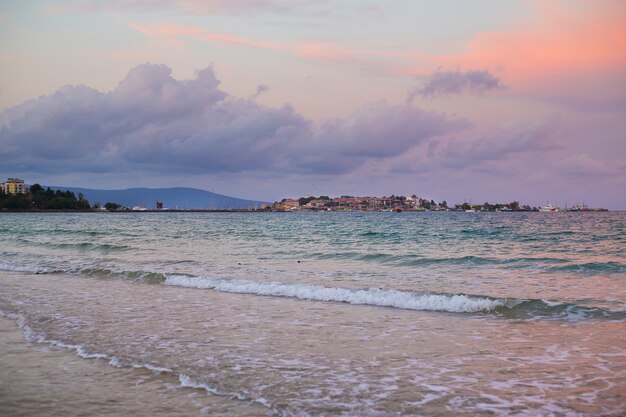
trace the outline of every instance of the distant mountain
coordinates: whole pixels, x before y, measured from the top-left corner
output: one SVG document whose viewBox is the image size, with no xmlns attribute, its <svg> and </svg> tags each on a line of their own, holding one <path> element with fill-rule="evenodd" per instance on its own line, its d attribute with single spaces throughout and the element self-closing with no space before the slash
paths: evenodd
<svg viewBox="0 0 626 417">
<path fill-rule="evenodd" d="M 118 190 L 103 190 L 57 186 L 48 186 L 54 190 L 69 190 L 75 194 L 82 193 L 92 205 L 97 202 L 103 205 L 108 202 L 116 203 L 130 208 L 137 206 L 148 208 L 156 208 L 156 201 L 163 201 L 163 208 L 196 209 L 238 209 L 259 208 L 266 202 L 235 198 L 199 189 L 182 187 L 168 188 L 134 188 Z"/>
</svg>

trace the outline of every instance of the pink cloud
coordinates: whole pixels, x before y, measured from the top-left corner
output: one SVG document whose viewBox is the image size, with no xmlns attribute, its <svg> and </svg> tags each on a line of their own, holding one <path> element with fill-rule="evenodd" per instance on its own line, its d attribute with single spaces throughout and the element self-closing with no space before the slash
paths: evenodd
<svg viewBox="0 0 626 417">
<path fill-rule="evenodd" d="M 440 64 L 451 66 L 461 65 L 472 68 L 493 68 L 501 65 L 506 75 L 506 80 L 515 91 L 542 91 L 554 87 L 555 81 L 561 84 L 561 88 L 571 88 L 572 84 L 563 81 L 574 81 L 589 75 L 607 75 L 613 79 L 618 78 L 624 79 L 626 68 L 626 17 L 626 2 L 596 2 L 575 10 L 565 2 L 533 2 L 538 17 L 536 23 L 529 27 L 520 27 L 498 32 L 483 32 L 478 34 L 469 42 L 466 53 L 459 55 L 443 56 L 439 57 Z"/>
<path fill-rule="evenodd" d="M 411 52 L 386 50 L 371 48 L 352 48 L 329 42 L 276 42 L 267 40 L 247 38 L 227 33 L 211 32 L 199 27 L 177 25 L 166 23 L 140 24 L 132 23 L 127 26 L 145 36 L 165 38 L 179 46 L 184 46 L 185 38 L 205 41 L 225 45 L 247 47 L 282 52 L 298 58 L 316 62 L 346 65 L 352 65 L 361 70 L 369 70 L 370 72 L 398 75 L 392 63 L 399 60 L 415 60 L 418 54 Z"/>
<path fill-rule="evenodd" d="M 176 41 L 180 41 L 180 38 L 192 38 L 220 44 L 241 46 L 257 48 L 284 51 L 290 48 L 285 45 L 269 41 L 255 40 L 225 33 L 209 32 L 201 28 L 175 25 L 164 23 L 157 23 L 152 25 L 134 24 L 129 24 L 130 28 L 147 36 L 158 36 L 167 38 Z"/>
</svg>

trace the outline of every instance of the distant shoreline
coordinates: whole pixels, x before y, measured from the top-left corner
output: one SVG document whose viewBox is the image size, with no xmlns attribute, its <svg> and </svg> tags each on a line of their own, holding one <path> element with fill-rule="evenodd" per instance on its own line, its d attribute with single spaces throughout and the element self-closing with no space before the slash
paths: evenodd
<svg viewBox="0 0 626 417">
<path fill-rule="evenodd" d="M 66 209 L 36 210 L 22 210 L 0 209 L 0 213 L 92 213 L 112 214 L 131 213 L 136 214 L 145 213 L 312 213 L 316 212 L 331 213 L 390 213 L 390 211 L 378 211 L 374 210 L 370 211 L 360 210 L 293 210 L 231 209 L 153 209 L 131 210 L 117 210 L 113 211 L 103 210 L 70 210 Z M 440 213 L 466 213 L 462 210 L 404 210 L 401 212 L 393 212 L 397 214 L 408 213 L 429 213 L 433 212 Z M 542 211 L 536 210 L 519 210 L 515 211 L 478 211 L 467 214 L 494 213 L 502 213 L 507 215 L 513 213 L 543 213 Z M 560 211 L 555 213 L 577 213 L 622 212 L 626 210 L 604 210 L 570 211 Z"/>
<path fill-rule="evenodd" d="M 101 213 L 105 214 L 126 213 L 161 213 L 184 212 L 222 212 L 226 213 L 233 212 L 245 212 L 249 213 L 264 212 L 271 212 L 264 210 L 230 209 L 155 209 L 133 210 L 71 210 L 67 209 L 35 210 L 32 209 L 24 210 L 0 209 L 0 213 Z"/>
</svg>

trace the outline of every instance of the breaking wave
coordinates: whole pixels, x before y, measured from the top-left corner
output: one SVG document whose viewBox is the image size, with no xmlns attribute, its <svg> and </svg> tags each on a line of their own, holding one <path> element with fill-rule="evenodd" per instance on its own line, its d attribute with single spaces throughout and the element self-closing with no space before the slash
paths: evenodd
<svg viewBox="0 0 626 417">
<path fill-rule="evenodd" d="M 39 274 L 57 273 L 62 271 L 57 269 L 46 267 L 32 266 L 20 265 L 4 263 L 0 263 L 0 270 L 15 272 L 23 272 Z"/>
<path fill-rule="evenodd" d="M 279 283 L 273 282 L 269 283 L 243 280 L 230 280 L 217 278 L 171 275 L 163 282 L 167 285 L 204 289 L 211 289 L 222 292 L 294 298 L 317 301 L 338 302 L 360 305 L 370 305 L 415 310 L 458 312 L 484 312 L 491 311 L 506 304 L 506 300 L 501 299 L 460 294 L 456 295 L 440 294 L 423 294 L 403 291 L 376 289 L 356 289 L 328 287 L 317 285 Z"/>
<path fill-rule="evenodd" d="M 366 305 L 423 311 L 433 311 L 457 313 L 491 313 L 505 318 L 518 319 L 555 319 L 578 320 L 593 318 L 602 319 L 626 320 L 626 311 L 610 311 L 599 308 L 568 303 L 552 303 L 548 301 L 533 299 L 514 299 L 462 294 L 420 293 L 416 292 L 370 288 L 366 289 L 358 289 L 330 287 L 315 285 L 239 280 L 230 280 L 218 278 L 171 275 L 165 279 L 165 285 L 202 289 L 209 289 L 222 292 L 293 298 L 316 301 L 347 303 L 357 305 Z"/>
</svg>

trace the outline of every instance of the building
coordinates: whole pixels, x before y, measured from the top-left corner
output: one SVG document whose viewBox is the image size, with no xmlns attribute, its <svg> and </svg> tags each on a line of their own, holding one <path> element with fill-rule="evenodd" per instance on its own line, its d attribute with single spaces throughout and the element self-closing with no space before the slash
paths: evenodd
<svg viewBox="0 0 626 417">
<path fill-rule="evenodd" d="M 15 178 L 8 178 L 8 180 L 0 185 L 2 190 L 6 194 L 27 194 L 27 189 L 24 180 L 19 179 Z"/>
</svg>

